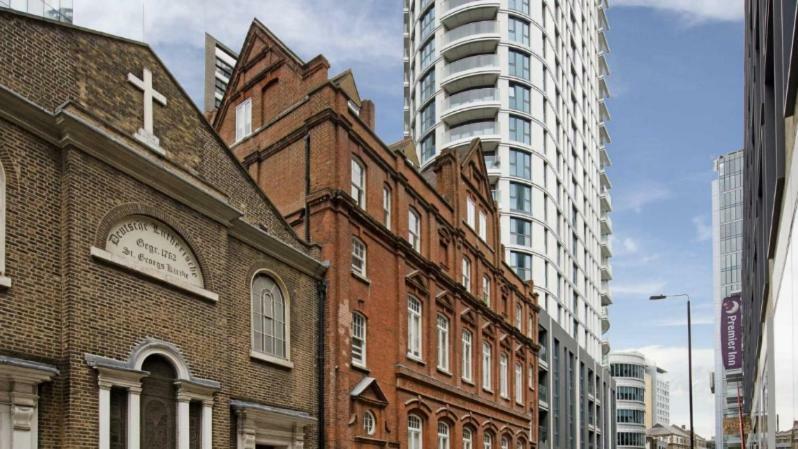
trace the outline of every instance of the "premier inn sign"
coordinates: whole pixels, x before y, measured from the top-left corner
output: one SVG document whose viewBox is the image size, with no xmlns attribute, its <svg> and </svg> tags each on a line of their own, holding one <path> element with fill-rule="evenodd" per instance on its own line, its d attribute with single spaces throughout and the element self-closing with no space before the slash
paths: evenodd
<svg viewBox="0 0 798 449">
<path fill-rule="evenodd" d="M 721 312 L 721 324 L 720 328 L 721 348 L 723 357 L 724 369 L 729 370 L 738 369 L 742 368 L 742 350 L 741 346 L 742 342 L 742 318 L 741 299 L 739 293 L 725 298 L 722 303 Z"/>
</svg>

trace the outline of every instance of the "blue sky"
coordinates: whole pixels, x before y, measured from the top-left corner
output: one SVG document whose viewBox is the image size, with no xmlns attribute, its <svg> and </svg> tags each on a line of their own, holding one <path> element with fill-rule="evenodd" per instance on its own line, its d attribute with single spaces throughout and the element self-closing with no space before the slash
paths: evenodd
<svg viewBox="0 0 798 449">
<path fill-rule="evenodd" d="M 687 425 L 686 334 L 683 301 L 651 303 L 645 299 L 653 293 L 689 293 L 693 298 L 696 431 L 707 437 L 713 435 L 712 396 L 708 388 L 708 373 L 712 368 L 712 312 L 711 201 L 712 160 L 718 154 L 740 148 L 742 140 L 742 0 L 614 0 L 609 15 L 610 69 L 611 154 L 614 210 L 613 301 L 609 338 L 614 349 L 639 349 L 671 373 L 672 422 Z M 252 17 L 257 17 L 307 60 L 321 52 L 331 61 L 333 73 L 352 67 L 363 96 L 376 101 L 378 132 L 387 143 L 399 139 L 402 131 L 401 0 L 237 0 L 200 2 L 181 0 L 166 3 L 122 1 L 75 0 L 75 23 L 151 43 L 196 102 L 201 103 L 203 31 L 208 31 L 235 48 L 239 48 Z"/>
</svg>

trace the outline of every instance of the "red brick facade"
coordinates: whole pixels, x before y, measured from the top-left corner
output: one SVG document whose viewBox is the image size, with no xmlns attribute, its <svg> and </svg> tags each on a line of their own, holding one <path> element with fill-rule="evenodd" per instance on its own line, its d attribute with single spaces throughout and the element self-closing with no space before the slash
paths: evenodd
<svg viewBox="0 0 798 449">
<path fill-rule="evenodd" d="M 317 448 L 319 306 L 323 291 L 323 268 L 318 261 L 319 248 L 303 242 L 274 208 L 147 45 L 0 9 L 0 163 L 5 219 L 5 268 L 0 295 L 0 447 L 8 447 L 13 431 L 14 449 L 37 439 L 40 449 L 127 447 L 124 439 L 101 443 L 103 390 L 133 394 L 150 375 L 134 363 L 153 353 L 175 363 L 174 401 L 189 402 L 190 448 L 255 448 L 263 437 L 256 418 L 268 415 L 289 441 L 288 448 Z M 129 216 L 146 217 L 179 235 L 194 254 L 204 281 L 193 288 L 106 252 L 111 226 Z M 253 355 L 252 292 L 254 275 L 262 271 L 275 279 L 286 299 L 290 354 L 283 364 L 275 364 Z M 153 86 L 168 102 L 154 108 L 154 134 L 159 137 L 163 155 L 132 137 L 142 125 L 143 93 L 127 80 L 130 73 L 141 78 L 144 69 L 151 70 Z M 211 408 L 213 433 L 200 431 L 195 406 Z M 112 414 L 108 425 L 117 429 L 124 421 Z M 140 448 L 145 449 L 153 434 L 141 434 Z M 142 426 L 150 417 L 142 404 Z M 110 373 L 125 382 L 112 383 Z"/>
<path fill-rule="evenodd" d="M 490 435 L 493 449 L 535 448 L 537 440 L 537 298 L 530 283 L 525 285 L 503 261 L 496 208 L 491 196 L 479 142 L 446 152 L 422 173 L 405 155 L 404 142 L 389 148 L 373 133 L 374 104 L 360 98 L 351 72 L 327 79 L 328 62 L 320 56 L 304 63 L 256 20 L 248 33 L 223 104 L 214 118 L 214 127 L 243 162 L 250 174 L 298 232 L 322 248 L 322 259 L 330 262 L 325 320 L 324 435 L 328 448 L 375 447 L 409 447 L 408 417 L 420 418 L 424 448 L 438 447 L 438 429 L 448 432 L 448 448 L 462 449 L 464 432 L 471 431 L 471 448 L 483 448 L 484 435 Z M 365 364 L 353 364 L 353 314 L 365 318 Z M 236 107 L 246 101 L 252 101 L 252 133 L 236 142 Z M 420 304 L 421 345 L 416 352 L 407 337 L 415 325 L 408 308 L 412 300 Z M 420 218 L 420 242 L 416 249 L 409 241 L 411 210 Z M 491 388 L 483 388 L 483 343 L 489 343 Z M 471 377 L 464 372 L 463 333 L 471 333 Z M 353 160 L 365 170 L 363 193 L 353 187 Z M 354 241 L 365 246 L 365 270 L 359 257 L 353 259 Z M 506 366 L 507 398 L 500 396 L 501 364 Z M 521 379 L 516 401 L 516 365 Z M 469 221 L 469 197 L 473 203 L 474 213 Z M 449 337 L 439 334 L 439 320 Z M 389 192 L 390 202 L 386 212 L 385 192 Z M 364 346 L 358 338 L 357 353 Z"/>
</svg>

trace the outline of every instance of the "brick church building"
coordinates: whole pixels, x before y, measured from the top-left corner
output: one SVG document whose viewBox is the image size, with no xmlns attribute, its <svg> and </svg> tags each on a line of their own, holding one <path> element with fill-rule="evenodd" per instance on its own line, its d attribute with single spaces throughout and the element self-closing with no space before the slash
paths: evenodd
<svg viewBox="0 0 798 449">
<path fill-rule="evenodd" d="M 351 71 L 328 78 L 329 63 L 322 55 L 304 62 L 257 20 L 250 27 L 221 105 L 213 114 L 213 126 L 298 234 L 321 247 L 321 258 L 332 263 L 325 276 L 328 286 L 324 319 L 325 338 L 323 391 L 325 409 L 319 424 L 329 449 L 383 447 L 457 449 L 524 449 L 537 447 L 537 367 L 538 303 L 531 283 L 524 283 L 504 261 L 497 215 L 479 141 L 445 150 L 435 162 L 420 172 L 413 151 L 405 141 L 389 147 L 374 133 L 374 103 L 361 98 Z"/>
<path fill-rule="evenodd" d="M 150 48 L 141 43 L 0 9 L 0 276 L 0 449 L 66 448 L 140 449 L 283 448 L 317 448 L 320 411 L 318 362 L 325 265 L 318 262 L 322 249 L 305 243 L 268 200 Z M 365 387 L 364 396 L 376 390 Z"/>
</svg>

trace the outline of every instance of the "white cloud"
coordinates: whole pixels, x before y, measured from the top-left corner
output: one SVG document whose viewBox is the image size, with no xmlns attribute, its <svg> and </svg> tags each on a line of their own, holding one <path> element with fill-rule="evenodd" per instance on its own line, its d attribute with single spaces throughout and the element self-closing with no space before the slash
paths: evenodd
<svg viewBox="0 0 798 449">
<path fill-rule="evenodd" d="M 670 12 L 676 14 L 692 23 L 699 23 L 709 21 L 739 21 L 743 19 L 744 13 L 743 0 L 613 0 L 612 6 L 625 6 L 646 7 Z"/>
<path fill-rule="evenodd" d="M 696 216 L 692 218 L 695 229 L 696 235 L 695 239 L 700 242 L 711 240 L 713 235 L 713 231 L 711 226 L 706 223 L 704 216 Z"/>
<path fill-rule="evenodd" d="M 666 319 L 655 321 L 654 325 L 658 327 L 686 327 L 687 323 L 686 317 L 681 319 Z M 710 325 L 714 324 L 713 316 L 703 316 L 691 318 L 691 323 L 693 326 L 702 325 Z"/>
<path fill-rule="evenodd" d="M 655 281 L 650 281 L 626 283 L 611 283 L 611 289 L 613 293 L 618 295 L 639 296 L 647 298 L 651 295 L 660 293 L 663 291 L 666 284 L 664 281 Z"/>
<path fill-rule="evenodd" d="M 632 349 L 645 355 L 648 359 L 667 371 L 666 377 L 670 382 L 670 418 L 672 424 L 689 426 L 689 409 L 687 347 L 683 346 L 648 346 Z M 706 439 L 714 435 L 714 398 L 709 387 L 709 377 L 714 368 L 714 351 L 710 348 L 694 348 L 692 352 L 693 371 L 694 415 L 695 432 Z"/>
<path fill-rule="evenodd" d="M 636 213 L 640 213 L 644 207 L 650 204 L 667 199 L 671 197 L 671 191 L 663 185 L 646 185 L 625 191 L 625 194 L 620 195 L 617 200 L 615 209 L 618 211 L 632 210 Z"/>
<path fill-rule="evenodd" d="M 637 252 L 639 248 L 637 243 L 634 239 L 630 238 L 627 237 L 622 240 L 623 247 L 625 252 L 628 254 L 633 254 Z"/>
<path fill-rule="evenodd" d="M 334 65 L 345 65 L 355 61 L 368 62 L 374 67 L 399 66 L 401 62 L 401 18 L 399 14 L 380 14 L 378 10 L 386 6 L 379 0 L 320 0 L 306 1 L 284 0 L 244 0 L 206 1 L 173 0 L 166 2 L 145 0 L 110 3 L 105 0 L 75 0 L 75 24 L 157 45 L 175 45 L 202 48 L 206 31 L 235 49 L 239 48 L 253 18 L 258 18 L 279 37 L 306 59 L 323 52 Z"/>
</svg>

